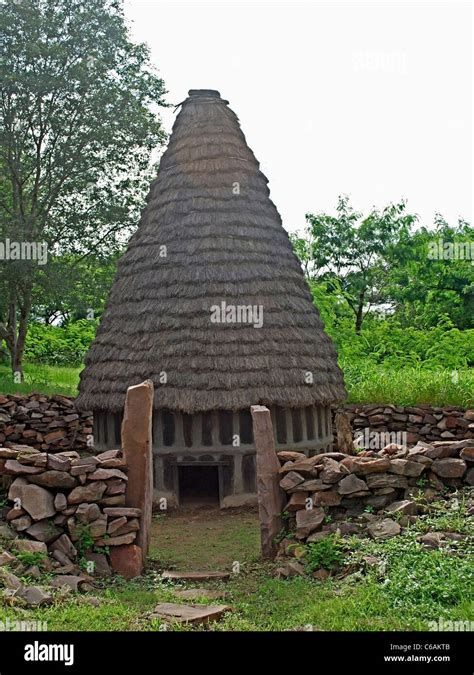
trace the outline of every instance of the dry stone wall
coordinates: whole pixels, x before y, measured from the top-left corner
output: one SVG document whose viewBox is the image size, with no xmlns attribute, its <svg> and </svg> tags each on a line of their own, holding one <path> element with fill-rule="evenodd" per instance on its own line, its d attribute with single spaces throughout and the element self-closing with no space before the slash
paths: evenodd
<svg viewBox="0 0 474 675">
<path fill-rule="evenodd" d="M 333 413 L 344 412 L 352 429 L 353 437 L 360 439 L 359 446 L 365 449 L 375 449 L 379 450 L 388 443 L 383 443 L 384 437 L 390 436 L 396 443 L 397 435 L 407 434 L 403 438 L 403 442 L 409 446 L 414 446 L 420 441 L 462 440 L 474 438 L 474 411 L 452 406 L 443 408 L 434 406 L 422 405 L 414 407 L 410 406 L 380 405 L 351 405 L 347 404 Z M 337 435 L 334 423 L 333 425 L 335 434 L 333 447 L 337 449 Z"/>
<path fill-rule="evenodd" d="M 474 484 L 474 441 L 470 439 L 435 441 L 429 444 L 422 441 L 412 448 L 391 444 L 379 451 L 363 451 L 355 456 L 336 452 L 319 455 L 308 458 L 302 453 L 282 451 L 277 454 L 281 462 L 280 475 L 280 486 L 287 494 L 287 503 L 285 509 L 289 516 L 289 528 L 301 542 L 315 541 L 329 532 L 339 529 L 345 534 L 356 534 L 364 530 L 373 538 L 386 538 L 400 533 L 400 523 L 392 517 L 416 517 L 417 506 L 415 497 L 422 493 L 426 499 L 432 499 L 442 492 Z M 355 522 L 350 521 L 361 516 L 362 520 Z"/>
<path fill-rule="evenodd" d="M 79 450 L 87 449 L 90 445 L 93 432 L 92 428 L 93 420 L 91 412 L 78 412 L 74 406 L 74 400 L 60 395 L 48 396 L 38 394 L 22 395 L 13 394 L 9 395 L 0 395 L 0 445 L 20 444 L 29 446 L 39 451 L 60 452 L 70 449 Z"/>
<path fill-rule="evenodd" d="M 141 510 L 126 507 L 127 467 L 120 450 L 110 450 L 96 455 L 69 450 L 53 453 L 41 452 L 28 445 L 13 445 L 9 447 L 0 447 L 0 475 L 8 480 L 8 506 L 2 509 L 4 539 L 11 540 L 11 554 L 26 551 L 49 554 L 47 565 L 53 573 L 63 576 L 81 576 L 82 581 L 88 580 L 83 568 L 92 576 L 110 572 L 110 561 L 115 569 L 114 559 L 120 564 L 120 557 L 129 559 L 140 527 Z"/>
</svg>

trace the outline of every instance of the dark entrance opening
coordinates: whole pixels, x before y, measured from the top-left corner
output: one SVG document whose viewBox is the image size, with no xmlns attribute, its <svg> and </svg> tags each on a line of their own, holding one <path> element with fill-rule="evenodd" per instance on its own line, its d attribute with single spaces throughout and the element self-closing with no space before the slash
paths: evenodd
<svg viewBox="0 0 474 675">
<path fill-rule="evenodd" d="M 179 496 L 180 505 L 189 504 L 206 504 L 219 505 L 219 478 L 217 466 L 201 465 L 195 465 L 191 466 L 178 466 Z"/>
</svg>

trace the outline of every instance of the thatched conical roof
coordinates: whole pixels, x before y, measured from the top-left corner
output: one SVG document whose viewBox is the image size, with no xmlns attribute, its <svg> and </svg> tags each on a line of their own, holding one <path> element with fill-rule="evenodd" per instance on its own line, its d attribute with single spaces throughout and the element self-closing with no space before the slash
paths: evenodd
<svg viewBox="0 0 474 675">
<path fill-rule="evenodd" d="M 267 182 L 240 128 L 237 117 L 215 90 L 191 90 L 176 120 L 138 228 L 121 259 L 97 335 L 89 351 L 81 378 L 78 405 L 83 408 L 117 411 L 122 408 L 127 387 L 150 377 L 155 383 L 155 406 L 189 412 L 246 408 L 255 403 L 293 407 L 338 402 L 346 397 L 333 343 L 326 334 L 277 209 L 269 197 Z M 222 306 L 223 301 L 228 306 L 262 306 L 264 324 L 258 329 L 251 323 L 216 323 L 211 321 L 212 306 Z"/>
</svg>

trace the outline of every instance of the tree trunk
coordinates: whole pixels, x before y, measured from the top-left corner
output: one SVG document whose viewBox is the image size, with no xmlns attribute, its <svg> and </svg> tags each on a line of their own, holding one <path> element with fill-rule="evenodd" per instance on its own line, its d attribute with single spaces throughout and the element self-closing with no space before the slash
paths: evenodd
<svg viewBox="0 0 474 675">
<path fill-rule="evenodd" d="M 359 300 L 357 308 L 356 317 L 356 321 L 355 328 L 356 334 L 360 334 L 361 329 L 364 317 L 363 318 L 364 296 L 366 295 L 362 291 L 359 296 Z"/>
<path fill-rule="evenodd" d="M 5 339 L 10 355 L 12 375 L 16 380 L 22 382 L 24 378 L 23 367 L 23 359 L 25 344 L 28 328 L 28 323 L 31 310 L 32 294 L 32 287 L 29 283 L 24 290 L 21 302 L 19 299 L 19 288 L 11 287 L 8 313 L 7 328 Z"/>
</svg>

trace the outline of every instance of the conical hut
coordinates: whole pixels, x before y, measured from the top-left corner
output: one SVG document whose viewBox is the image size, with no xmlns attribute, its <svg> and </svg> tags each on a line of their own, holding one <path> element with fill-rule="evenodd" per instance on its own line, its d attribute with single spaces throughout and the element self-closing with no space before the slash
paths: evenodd
<svg viewBox="0 0 474 675">
<path fill-rule="evenodd" d="M 275 205 L 270 199 L 267 181 L 240 128 L 238 119 L 216 90 L 191 90 L 183 103 L 138 226 L 118 264 L 117 274 L 96 336 L 89 351 L 81 377 L 78 407 L 94 411 L 94 439 L 97 448 L 116 447 L 120 442 L 121 416 L 127 387 L 150 378 L 155 386 L 153 429 L 155 485 L 156 497 L 165 496 L 175 503 L 204 494 L 219 500 L 221 506 L 245 504 L 255 492 L 255 456 L 249 407 L 261 403 L 271 409 L 278 449 L 300 449 L 310 454 L 330 450 L 332 440 L 330 406 L 346 398 L 333 344 L 327 335 Z"/>
</svg>

